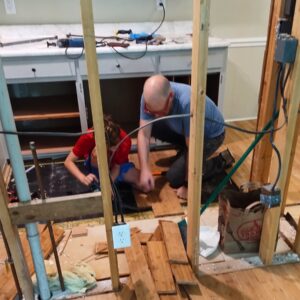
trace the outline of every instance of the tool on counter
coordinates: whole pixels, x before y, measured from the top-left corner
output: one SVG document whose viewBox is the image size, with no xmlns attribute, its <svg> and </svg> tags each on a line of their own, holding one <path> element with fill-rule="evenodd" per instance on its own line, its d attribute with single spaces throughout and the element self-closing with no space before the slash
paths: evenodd
<svg viewBox="0 0 300 300">
<path fill-rule="evenodd" d="M 118 40 L 125 41 L 133 41 L 128 38 L 122 37 L 121 37 L 114 35 L 116 36 L 95 36 L 95 39 L 108 40 L 115 40 L 120 41 Z M 76 34 L 72 34 L 70 33 L 65 35 L 67 36 L 65 37 L 70 38 L 79 37 L 83 38 L 83 35 Z"/>
<path fill-rule="evenodd" d="M 48 36 L 50 37 L 45 37 L 30 39 L 18 41 L 4 43 L 0 42 L 0 47 L 4 47 L 18 45 L 32 43 L 48 40 L 53 40 L 58 39 L 58 36 Z"/>
<path fill-rule="evenodd" d="M 75 37 L 68 37 L 70 38 L 59 39 L 57 42 L 57 46 L 61 48 L 83 48 L 84 46 L 84 39 L 81 37 L 73 38 Z M 96 47 L 103 47 L 107 46 L 112 47 L 118 47 L 127 48 L 129 45 L 129 43 L 121 42 L 115 42 L 99 41 L 95 41 L 96 45 Z M 48 47 L 48 43 L 47 41 L 47 45 Z"/>
<path fill-rule="evenodd" d="M 47 222 L 47 227 L 49 231 L 49 234 L 55 259 L 57 269 L 59 278 L 59 280 L 62 291 L 65 291 L 65 286 L 59 259 L 53 231 L 53 229 L 50 221 Z M 31 141 L 29 144 L 31 150 L 34 163 L 36 172 L 37 180 L 41 195 L 41 199 L 44 200 L 46 199 L 46 196 L 42 179 L 41 175 L 40 166 L 38 162 L 37 152 L 36 151 L 35 142 Z"/>
</svg>

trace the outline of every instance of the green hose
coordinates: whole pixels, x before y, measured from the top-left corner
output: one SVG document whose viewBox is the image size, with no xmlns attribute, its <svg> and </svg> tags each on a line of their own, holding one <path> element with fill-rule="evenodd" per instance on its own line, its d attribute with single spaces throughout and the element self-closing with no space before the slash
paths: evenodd
<svg viewBox="0 0 300 300">
<path fill-rule="evenodd" d="M 255 139 L 234 166 L 227 175 L 219 184 L 212 193 L 209 198 L 203 206 L 201 207 L 200 214 L 201 215 L 211 203 L 215 200 L 218 195 L 229 181 L 232 176 L 244 161 L 250 153 L 262 138 L 263 137 L 265 133 L 263 132 L 259 134 L 258 134 Z M 273 120 L 270 120 L 267 124 L 263 129 L 263 131 L 267 131 L 270 127 L 272 124 Z M 279 112 L 278 110 L 274 117 L 274 119 L 278 119 Z"/>
</svg>

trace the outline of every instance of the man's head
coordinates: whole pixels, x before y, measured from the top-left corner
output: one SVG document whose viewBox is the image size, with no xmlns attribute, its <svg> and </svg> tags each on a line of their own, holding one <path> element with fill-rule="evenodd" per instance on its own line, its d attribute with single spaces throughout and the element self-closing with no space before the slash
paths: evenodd
<svg viewBox="0 0 300 300">
<path fill-rule="evenodd" d="M 143 93 L 144 99 L 144 109 L 146 113 L 149 113 L 157 117 L 168 115 L 171 107 L 174 94 L 172 90 L 169 82 L 167 78 L 162 75 L 156 75 L 149 77 L 146 81 L 144 85 Z"/>
</svg>

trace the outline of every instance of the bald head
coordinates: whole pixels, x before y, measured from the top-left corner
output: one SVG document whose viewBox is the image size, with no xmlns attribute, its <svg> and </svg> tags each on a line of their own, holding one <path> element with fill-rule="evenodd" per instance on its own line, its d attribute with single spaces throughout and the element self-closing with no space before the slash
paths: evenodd
<svg viewBox="0 0 300 300">
<path fill-rule="evenodd" d="M 155 111 L 158 111 L 165 107 L 167 101 L 171 91 L 171 87 L 169 82 L 167 78 L 162 75 L 155 75 L 150 77 L 146 80 L 143 91 L 144 99 L 144 100 L 148 107 Z"/>
</svg>

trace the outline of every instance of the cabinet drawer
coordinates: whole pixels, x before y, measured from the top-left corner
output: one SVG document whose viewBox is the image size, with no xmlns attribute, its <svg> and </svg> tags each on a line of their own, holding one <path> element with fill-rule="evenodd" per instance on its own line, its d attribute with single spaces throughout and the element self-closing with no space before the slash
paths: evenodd
<svg viewBox="0 0 300 300">
<path fill-rule="evenodd" d="M 9 60 L 3 61 L 3 65 L 5 77 L 8 80 L 19 80 L 24 79 L 32 81 L 36 80 L 40 81 L 48 79 L 55 79 L 60 80 L 60 78 L 66 78 L 75 77 L 75 69 L 73 61 L 60 60 L 56 59 L 51 61 L 52 60 L 39 60 L 35 59 L 31 61 L 29 60 Z"/>
<path fill-rule="evenodd" d="M 98 63 L 100 74 L 106 77 L 109 76 L 124 77 L 129 75 L 130 76 L 134 74 L 151 74 L 156 71 L 157 65 L 155 57 L 144 57 L 140 59 L 134 60 L 124 58 L 120 57 L 116 58 L 110 58 L 102 57 L 98 59 Z M 86 76 L 87 74 L 86 65 L 84 61 L 80 61 L 80 74 Z"/>
<path fill-rule="evenodd" d="M 159 66 L 160 71 L 166 73 L 170 72 L 174 73 L 178 72 L 179 73 L 185 73 L 189 74 L 191 71 L 192 63 L 192 59 L 191 52 L 187 52 L 182 54 L 175 54 L 161 55 L 160 58 L 160 68 Z M 214 49 L 209 49 L 208 56 L 208 71 L 219 70 L 223 69 L 226 62 L 227 50 L 220 48 Z"/>
</svg>

